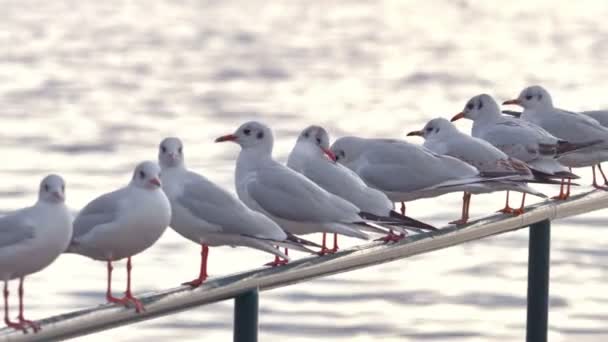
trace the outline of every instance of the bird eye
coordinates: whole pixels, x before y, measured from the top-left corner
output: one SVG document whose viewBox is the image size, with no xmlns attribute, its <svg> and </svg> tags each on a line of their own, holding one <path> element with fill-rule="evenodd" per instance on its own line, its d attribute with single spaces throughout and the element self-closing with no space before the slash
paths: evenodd
<svg viewBox="0 0 608 342">
<path fill-rule="evenodd" d="M 525 96 L 526 101 L 527 100 L 531 100 L 533 96 L 529 94 Z"/>
<path fill-rule="evenodd" d="M 539 102 L 542 98 L 542 94 L 539 94 L 537 95 Z"/>
<path fill-rule="evenodd" d="M 178 149 L 178 151 L 181 155 L 183 149 L 184 148 L 180 146 Z"/>
<path fill-rule="evenodd" d="M 44 186 L 45 191 L 48 192 L 49 191 L 49 187 L 48 184 L 45 183 Z"/>
<path fill-rule="evenodd" d="M 440 128 L 436 128 L 436 132 L 437 134 L 440 130 Z"/>
<path fill-rule="evenodd" d="M 321 144 L 321 139 L 320 138 L 316 138 L 316 142 L 319 144 Z"/>
<path fill-rule="evenodd" d="M 477 109 L 479 110 L 483 107 L 483 103 L 481 100 L 478 104 Z"/>
<path fill-rule="evenodd" d="M 309 137 L 309 133 L 307 132 L 305 132 L 304 135 L 305 138 L 308 138 Z"/>
<path fill-rule="evenodd" d="M 243 130 L 243 133 L 248 136 L 251 134 L 251 130 L 248 128 L 247 128 Z"/>
<path fill-rule="evenodd" d="M 145 172 L 140 170 L 139 173 L 140 178 L 143 179 L 144 179 L 146 175 Z"/>
<path fill-rule="evenodd" d="M 257 139 L 262 139 L 264 137 L 264 133 L 263 132 L 259 132 L 257 135 Z"/>
<path fill-rule="evenodd" d="M 466 107 L 468 110 L 472 110 L 474 108 L 474 104 L 472 103 L 468 103 L 466 106 Z"/>
<path fill-rule="evenodd" d="M 167 151 L 165 146 L 161 146 L 161 149 L 162 153 L 166 153 L 166 151 Z"/>
<path fill-rule="evenodd" d="M 426 130 L 428 132 L 430 132 L 434 129 L 431 127 L 427 127 Z"/>
</svg>

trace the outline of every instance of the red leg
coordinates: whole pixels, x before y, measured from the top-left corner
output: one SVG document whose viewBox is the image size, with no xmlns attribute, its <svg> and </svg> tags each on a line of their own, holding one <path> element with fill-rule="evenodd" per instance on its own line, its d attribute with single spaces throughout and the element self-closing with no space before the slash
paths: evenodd
<svg viewBox="0 0 608 342">
<path fill-rule="evenodd" d="M 506 191 L 506 203 L 504 208 L 498 211 L 499 212 L 501 212 L 505 214 L 509 214 L 513 212 L 513 210 L 509 205 L 509 197 L 510 191 Z"/>
<path fill-rule="evenodd" d="M 559 195 L 552 197 L 552 199 L 561 200 L 563 200 L 567 198 L 564 191 L 565 180 L 563 177 L 561 180 L 560 187 L 560 191 Z"/>
<path fill-rule="evenodd" d="M 23 323 L 16 322 L 12 322 L 9 317 L 9 306 L 8 299 L 9 295 L 8 286 L 8 281 L 4 281 L 4 289 L 3 293 L 4 299 L 4 321 L 6 325 L 10 328 L 12 328 L 18 330 L 22 330 L 24 334 L 25 333 L 27 332 L 26 328 Z"/>
<path fill-rule="evenodd" d="M 604 180 L 604 185 L 608 186 L 608 180 L 601 167 L 601 164 L 598 164 L 597 166 L 599 171 L 602 176 Z"/>
<path fill-rule="evenodd" d="M 322 255 L 331 254 L 332 252 L 332 250 L 327 247 L 326 240 L 326 233 L 322 233 L 322 245 L 321 250 L 317 253 L 322 256 Z"/>
<path fill-rule="evenodd" d="M 525 210 L 525 203 L 526 193 L 523 193 L 522 198 L 521 205 L 519 209 L 515 209 L 513 212 L 514 215 L 517 216 L 523 214 Z"/>
<path fill-rule="evenodd" d="M 136 309 L 136 312 L 139 313 L 143 311 L 145 311 L 145 309 L 141 301 L 133 296 L 131 290 L 131 271 L 132 269 L 131 258 L 130 256 L 127 260 L 127 290 L 126 290 L 124 299 L 125 299 L 129 302 L 133 303 Z"/>
<path fill-rule="evenodd" d="M 333 243 L 334 247 L 331 250 L 332 253 L 334 253 L 338 251 L 339 250 L 338 243 L 338 234 L 336 233 L 334 233 L 334 239 Z"/>
<path fill-rule="evenodd" d="M 399 234 L 399 235 L 394 233 L 392 229 L 390 229 L 388 234 L 386 236 L 373 240 L 376 241 L 382 241 L 386 243 L 393 242 L 397 242 L 403 239 L 406 235 L 403 233 Z"/>
<path fill-rule="evenodd" d="M 277 267 L 278 266 L 284 265 L 288 263 L 288 260 L 286 259 L 282 260 L 280 257 L 275 255 L 274 261 L 270 262 L 265 264 L 265 266 Z M 285 248 L 285 254 L 288 255 L 288 250 L 289 249 Z M 280 247 L 276 246 L 277 249 Z"/>
<path fill-rule="evenodd" d="M 468 215 L 469 213 L 469 206 L 470 202 L 471 194 L 467 192 L 465 192 L 463 196 L 463 201 L 461 218 L 458 220 L 450 222 L 450 224 L 463 224 L 467 222 L 469 217 Z"/>
<path fill-rule="evenodd" d="M 114 303 L 123 305 L 127 306 L 127 302 L 124 298 L 120 298 L 112 296 L 111 285 L 112 273 L 113 269 L 112 265 L 112 261 L 108 260 L 107 263 L 107 285 L 106 300 L 110 303 Z"/>
<path fill-rule="evenodd" d="M 19 297 L 19 312 L 18 319 L 20 324 L 31 327 L 34 332 L 34 333 L 39 331 L 40 329 L 40 325 L 34 321 L 28 320 L 24 318 L 24 309 L 23 300 L 24 292 L 23 285 L 24 279 L 25 278 L 21 277 L 19 283 L 18 293 Z"/>
<path fill-rule="evenodd" d="M 201 261 L 199 274 L 198 278 L 188 282 L 182 283 L 182 285 L 188 285 L 193 287 L 197 287 L 201 285 L 207 278 L 208 277 L 207 270 L 207 264 L 209 249 L 208 245 L 204 244 L 201 244 Z"/>
<path fill-rule="evenodd" d="M 592 170 L 593 178 L 592 186 L 597 189 L 607 190 L 606 189 L 606 187 L 601 185 L 597 184 L 596 179 L 596 175 L 595 166 L 592 166 Z M 605 176 L 601 170 L 601 167 L 599 163 L 597 166 L 605 180 L 606 182 L 606 180 Z"/>
</svg>

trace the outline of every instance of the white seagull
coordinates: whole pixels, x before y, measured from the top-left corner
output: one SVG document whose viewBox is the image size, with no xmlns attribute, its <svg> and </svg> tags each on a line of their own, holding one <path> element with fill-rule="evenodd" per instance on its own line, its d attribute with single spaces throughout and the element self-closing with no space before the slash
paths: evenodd
<svg viewBox="0 0 608 342">
<path fill-rule="evenodd" d="M 386 224 L 393 224 L 408 227 L 433 230 L 435 228 L 427 224 L 395 212 L 393 202 L 382 192 L 366 185 L 357 174 L 340 164 L 335 162 L 335 157 L 329 149 L 329 135 L 323 127 L 313 125 L 308 127 L 301 132 L 294 147 L 288 157 L 287 166 L 305 176 L 327 191 L 344 199 L 355 205 L 364 213 L 366 218 Z M 390 232 L 385 240 L 390 240 L 394 237 Z M 338 236 L 334 234 L 334 245 Z"/>
<path fill-rule="evenodd" d="M 502 116 L 497 103 L 490 95 L 483 94 L 472 97 L 466 104 L 463 111 L 454 116 L 450 121 L 454 121 L 464 118 L 473 120 L 472 136 L 487 141 L 504 152 L 511 157 L 525 162 L 537 174 L 549 178 L 567 178 L 570 185 L 572 178 L 579 178 L 557 161 L 557 158 L 590 145 L 588 144 L 576 144 L 557 138 L 542 128 L 530 122 L 518 119 Z M 567 198 L 569 194 L 569 185 L 568 192 L 564 193 L 563 183 L 558 198 L 563 199 Z"/>
<path fill-rule="evenodd" d="M 487 192 L 487 187 L 484 183 L 498 179 L 493 177 L 485 177 L 473 166 L 458 159 L 450 156 L 437 154 L 422 146 L 409 143 L 404 141 L 388 139 L 368 139 L 356 137 L 342 137 L 334 142 L 331 149 L 339 162 L 359 175 L 367 185 L 382 191 L 393 201 L 405 202 L 423 198 L 435 197 L 444 194 L 454 192 L 478 193 Z M 468 198 L 463 199 L 463 206 L 466 211 Z"/>
<path fill-rule="evenodd" d="M 235 179 L 238 197 L 250 208 L 267 215 L 288 232 L 295 234 L 305 234 L 321 232 L 335 233 L 367 240 L 368 236 L 362 229 L 381 233 L 385 231 L 367 222 L 361 215 L 361 210 L 349 202 L 326 191 L 302 175 L 279 163 L 272 158 L 273 136 L 270 128 L 258 122 L 251 121 L 243 124 L 234 133 L 217 138 L 216 142 L 232 141 L 240 145 L 242 149 L 237 160 Z M 322 253 L 331 252 L 328 248 L 323 248 Z"/>
<path fill-rule="evenodd" d="M 265 216 L 248 208 L 234 196 L 202 176 L 187 169 L 184 160 L 183 143 L 179 138 L 171 137 L 165 139 L 160 143 L 158 157 L 162 170 L 161 176 L 163 189 L 171 202 L 172 213 L 170 226 L 182 236 L 202 246 L 200 272 L 198 278 L 185 284 L 195 287 L 200 286 L 207 278 L 207 262 L 209 246 L 219 246 L 224 245 L 249 247 L 271 253 L 288 261 L 288 256 L 272 246 L 279 245 L 307 252 L 312 252 L 301 245 L 300 240 L 295 236 L 286 234 L 276 223 Z"/>
<path fill-rule="evenodd" d="M 72 234 L 72 218 L 65 204 L 65 182 L 59 175 L 49 175 L 44 178 L 40 184 L 37 202 L 32 206 L 9 213 L 0 218 L 0 275 L 4 283 L 4 320 L 8 327 L 25 331 L 29 327 L 35 332 L 40 329 L 38 324 L 24 318 L 23 301 L 23 285 L 25 276 L 39 271 L 50 265 L 68 247 Z M 8 315 L 9 307 L 8 299 L 9 295 L 8 286 L 8 281 L 19 278 L 19 313 L 17 322 L 11 321 Z"/>
<path fill-rule="evenodd" d="M 596 120 L 589 116 L 564 110 L 554 107 L 552 99 L 547 90 L 540 86 L 536 85 L 524 88 L 516 99 L 506 101 L 502 104 L 514 104 L 522 106 L 524 110 L 520 118 L 538 125 L 556 137 L 574 143 L 594 143 L 593 146 L 563 156 L 558 159 L 560 163 L 569 167 L 583 167 L 592 166 L 593 178 L 592 186 L 603 189 L 604 187 L 597 184 L 595 169 L 595 165 L 608 160 L 608 128 L 604 127 Z"/>
<path fill-rule="evenodd" d="M 510 157 L 506 154 L 486 141 L 468 135 L 461 132 L 448 120 L 444 118 L 436 118 L 429 121 L 422 130 L 409 132 L 407 136 L 422 136 L 425 140 L 423 146 L 438 154 L 445 154 L 459 159 L 473 166 L 485 175 L 492 176 L 518 176 L 513 181 L 507 180 L 485 183 L 488 192 L 503 190 L 521 192 L 523 193 L 522 203 L 519 209 L 510 209 L 508 202 L 508 193 L 506 207 L 500 211 L 504 213 L 513 213 L 517 215 L 523 213 L 526 193 L 545 198 L 545 195 L 527 186 L 524 181 L 535 181 L 532 170 L 523 162 Z M 463 214 L 461 221 L 466 222 L 468 218 L 468 203 L 466 208 L 463 207 Z M 540 179 L 536 181 L 553 183 L 549 180 Z M 471 198 L 469 194 L 464 196 Z"/>
<path fill-rule="evenodd" d="M 160 168 L 155 162 L 145 161 L 135 167 L 131 181 L 128 185 L 117 190 L 98 197 L 86 205 L 80 212 L 74 222 L 74 232 L 72 240 L 67 252 L 80 254 L 96 260 L 106 261 L 108 278 L 106 298 L 109 302 L 121 304 L 127 306 L 131 302 L 139 313 L 144 310 L 142 303 L 131 294 L 131 257 L 143 251 L 154 244 L 161 236 L 171 221 L 171 209 L 169 200 L 161 189 Z M 127 284 L 125 296 L 121 298 L 113 297 L 111 289 L 112 262 L 117 261 L 127 257 Z"/>
</svg>

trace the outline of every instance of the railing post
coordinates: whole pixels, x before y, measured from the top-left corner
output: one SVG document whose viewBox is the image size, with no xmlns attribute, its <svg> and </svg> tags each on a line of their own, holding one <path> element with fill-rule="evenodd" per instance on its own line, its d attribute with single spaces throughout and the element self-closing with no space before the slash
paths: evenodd
<svg viewBox="0 0 608 342">
<path fill-rule="evenodd" d="M 234 315 L 233 340 L 235 342 L 257 342 L 258 328 L 258 289 L 256 288 L 235 297 Z"/>
<path fill-rule="evenodd" d="M 527 292 L 527 319 L 526 340 L 529 342 L 547 342 L 548 317 L 549 283 L 550 249 L 550 220 L 544 220 L 530 226 L 529 233 L 528 285 Z"/>
</svg>

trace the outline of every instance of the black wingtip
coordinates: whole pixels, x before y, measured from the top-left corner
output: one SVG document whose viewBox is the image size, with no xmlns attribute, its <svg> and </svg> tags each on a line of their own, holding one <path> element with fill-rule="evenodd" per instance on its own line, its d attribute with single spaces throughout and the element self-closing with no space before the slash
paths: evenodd
<svg viewBox="0 0 608 342">
<path fill-rule="evenodd" d="M 391 209 L 390 214 L 389 214 L 391 218 L 395 218 L 400 220 L 405 224 L 409 226 L 422 229 L 433 230 L 437 230 L 439 229 L 429 224 L 423 222 L 401 214 Z"/>
<path fill-rule="evenodd" d="M 322 246 L 318 244 L 308 240 L 304 239 L 293 234 L 286 231 L 287 239 L 285 240 L 306 246 L 320 248 L 322 248 Z"/>
<path fill-rule="evenodd" d="M 371 213 L 365 212 L 360 212 L 359 216 L 363 218 L 371 221 L 375 221 L 391 225 L 401 226 L 430 230 L 436 230 L 438 229 L 430 225 L 407 216 L 401 214 L 393 210 L 389 211 L 389 216 L 379 216 Z"/>
</svg>

